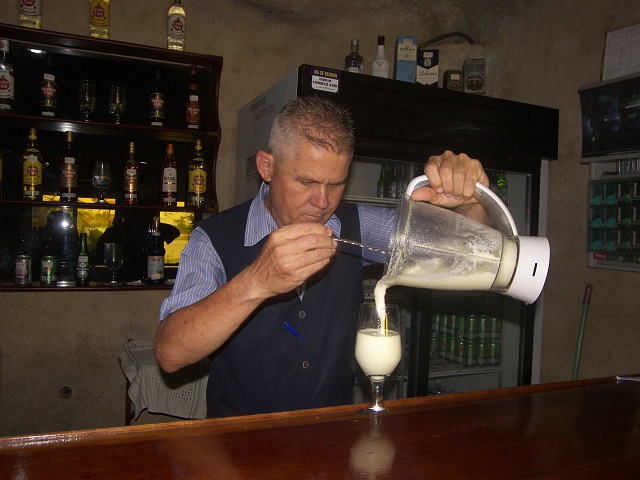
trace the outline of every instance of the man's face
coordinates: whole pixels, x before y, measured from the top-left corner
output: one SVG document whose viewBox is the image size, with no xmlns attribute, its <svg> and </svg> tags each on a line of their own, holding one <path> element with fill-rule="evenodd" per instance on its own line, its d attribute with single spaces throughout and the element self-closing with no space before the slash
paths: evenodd
<svg viewBox="0 0 640 480">
<path fill-rule="evenodd" d="M 350 156 L 345 154 L 336 154 L 317 148 L 307 141 L 302 141 L 297 149 L 293 148 L 289 158 L 283 158 L 273 157 L 273 165 L 271 169 L 270 188 L 270 194 L 267 200 L 267 206 L 279 226 L 283 226 L 298 223 L 325 223 L 337 209 L 347 181 L 350 161 Z"/>
</svg>

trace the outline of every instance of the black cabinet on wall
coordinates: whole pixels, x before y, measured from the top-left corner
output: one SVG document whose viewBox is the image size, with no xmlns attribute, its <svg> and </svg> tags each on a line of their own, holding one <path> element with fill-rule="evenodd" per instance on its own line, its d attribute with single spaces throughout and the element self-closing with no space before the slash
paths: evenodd
<svg viewBox="0 0 640 480">
<path fill-rule="evenodd" d="M 33 288 L 38 288 L 39 257 L 42 253 L 42 232 L 52 211 L 67 214 L 74 220 L 107 215 L 109 219 L 126 217 L 139 223 L 137 230 L 145 240 L 149 218 L 171 212 L 177 212 L 178 222 L 190 223 L 217 212 L 216 163 L 221 133 L 218 112 L 218 96 L 222 63 L 222 57 L 189 53 L 125 43 L 23 28 L 0 24 L 0 38 L 10 41 L 10 61 L 15 69 L 15 98 L 12 111 L 0 113 L 0 156 L 2 160 L 2 196 L 0 200 L 0 289 L 26 288 L 14 286 L 15 255 L 21 254 L 27 237 L 32 258 Z M 43 159 L 43 200 L 35 202 L 22 200 L 22 158 L 30 128 L 36 128 Z M 65 146 L 65 131 L 72 131 L 78 155 L 78 203 L 59 203 L 59 159 Z M 188 167 L 197 140 L 201 141 L 208 170 L 206 203 L 203 208 L 186 207 Z M 178 207 L 161 207 L 161 168 L 168 142 L 174 145 L 178 176 Z M 123 205 L 123 169 L 128 153 L 128 142 L 135 142 L 135 157 L 139 164 L 139 204 L 135 206 Z M 58 88 L 58 108 L 54 117 L 44 116 L 40 107 L 40 85 L 46 65 L 50 61 Z M 110 161 L 113 179 L 106 196 L 112 203 L 107 208 L 94 204 L 97 193 L 91 182 L 94 160 Z M 192 65 L 196 65 L 201 117 L 199 129 L 188 128 L 184 117 L 189 72 Z M 161 87 L 166 96 L 166 120 L 163 127 L 151 126 L 148 117 L 149 94 L 156 85 L 158 73 Z M 117 82 L 127 86 L 128 103 L 120 124 L 115 124 L 108 110 L 109 85 Z M 84 77 L 96 83 L 97 101 L 95 110 L 89 121 L 84 121 L 77 100 L 80 82 Z M 127 264 L 127 258 L 140 257 L 139 248 L 126 253 L 122 280 L 135 280 L 142 272 Z M 93 278 L 101 278 L 101 269 L 97 269 Z M 130 285 L 122 288 L 152 288 Z M 95 237 L 89 241 L 95 247 Z"/>
</svg>

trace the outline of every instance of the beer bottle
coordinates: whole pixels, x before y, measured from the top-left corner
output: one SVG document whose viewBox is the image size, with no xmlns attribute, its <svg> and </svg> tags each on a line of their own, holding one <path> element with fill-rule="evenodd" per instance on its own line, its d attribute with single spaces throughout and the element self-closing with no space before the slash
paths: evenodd
<svg viewBox="0 0 640 480">
<path fill-rule="evenodd" d="M 207 174 L 207 168 L 206 163 L 203 157 L 201 140 L 197 140 L 196 143 L 193 157 L 188 166 L 188 200 L 187 204 L 191 207 L 204 208 L 206 204 Z"/>
<path fill-rule="evenodd" d="M 135 158 L 135 146 L 134 142 L 129 142 L 129 148 L 128 159 L 124 166 L 124 204 L 133 205 L 138 203 L 138 176 L 139 166 Z"/>
<path fill-rule="evenodd" d="M 38 147 L 37 134 L 37 130 L 32 128 L 29 132 L 28 143 L 23 155 L 23 200 L 40 200 L 42 193 L 43 169 L 41 153 Z"/>
<path fill-rule="evenodd" d="M 78 160 L 73 141 L 73 132 L 67 131 L 65 135 L 66 144 L 65 149 L 60 161 L 60 202 L 75 202 L 77 198 L 78 170 Z"/>
<path fill-rule="evenodd" d="M 165 250 L 164 243 L 161 236 L 160 221 L 159 217 L 154 217 L 152 221 L 147 249 L 147 271 L 145 281 L 148 284 L 164 284 L 165 280 L 164 265 L 164 260 Z"/>
<path fill-rule="evenodd" d="M 80 244 L 77 259 L 76 286 L 88 286 L 90 283 L 90 270 L 89 253 L 87 243 L 87 233 L 80 233 Z"/>
<path fill-rule="evenodd" d="M 173 207 L 177 206 L 177 174 L 176 163 L 173 144 L 167 144 L 165 161 L 162 168 L 162 178 L 161 205 L 166 206 Z"/>
<path fill-rule="evenodd" d="M 199 88 L 197 78 L 197 69 L 195 65 L 192 65 L 190 69 L 185 110 L 185 118 L 188 129 L 200 129 L 200 113 Z"/>
</svg>

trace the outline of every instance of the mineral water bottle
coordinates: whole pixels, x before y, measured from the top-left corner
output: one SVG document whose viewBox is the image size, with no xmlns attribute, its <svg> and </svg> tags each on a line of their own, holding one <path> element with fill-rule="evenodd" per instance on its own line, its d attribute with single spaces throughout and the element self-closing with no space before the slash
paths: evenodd
<svg viewBox="0 0 640 480">
<path fill-rule="evenodd" d="M 167 40 L 168 49 L 180 51 L 184 51 L 186 27 L 186 12 L 181 4 L 181 0 L 174 0 L 173 4 L 168 11 Z"/>
</svg>

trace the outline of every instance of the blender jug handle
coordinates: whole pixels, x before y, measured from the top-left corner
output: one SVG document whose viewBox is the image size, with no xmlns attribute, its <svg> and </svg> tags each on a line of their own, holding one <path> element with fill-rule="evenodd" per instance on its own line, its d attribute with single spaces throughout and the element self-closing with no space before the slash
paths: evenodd
<svg viewBox="0 0 640 480">
<path fill-rule="evenodd" d="M 508 209 L 496 194 L 480 183 L 476 183 L 474 196 L 487 210 L 493 222 L 497 223 L 504 234 L 510 237 L 519 235 L 518 234 L 514 219 Z M 410 196 L 415 189 L 426 186 L 431 186 L 426 175 L 421 175 L 410 181 L 407 188 L 406 195 Z"/>
</svg>

